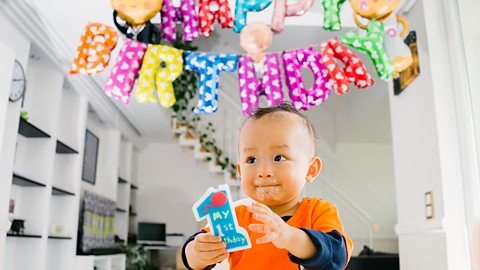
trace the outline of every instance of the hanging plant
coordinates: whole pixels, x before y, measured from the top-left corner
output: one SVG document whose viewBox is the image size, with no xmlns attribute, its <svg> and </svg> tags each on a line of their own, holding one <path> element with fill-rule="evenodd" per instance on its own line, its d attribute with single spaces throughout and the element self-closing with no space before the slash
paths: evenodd
<svg viewBox="0 0 480 270">
<path fill-rule="evenodd" d="M 172 117 L 176 118 L 178 125 L 183 126 L 187 128 L 188 136 L 199 138 L 202 150 L 207 151 L 214 154 L 214 158 L 207 158 L 208 161 L 215 160 L 216 164 L 228 172 L 232 179 L 237 179 L 237 173 L 235 164 L 231 164 L 229 157 L 224 156 L 224 151 L 216 145 L 216 140 L 212 137 L 216 130 L 212 122 L 208 122 L 204 129 L 201 128 L 199 124 L 201 119 L 200 116 L 193 113 L 196 103 L 198 79 L 197 72 L 184 69 L 181 74 L 173 83 L 173 85 L 175 92 L 176 103 L 172 106 Z M 178 32 L 176 40 L 172 44 L 173 47 L 186 51 L 196 51 L 198 48 L 192 45 L 192 42 L 184 42 L 180 32 Z"/>
</svg>

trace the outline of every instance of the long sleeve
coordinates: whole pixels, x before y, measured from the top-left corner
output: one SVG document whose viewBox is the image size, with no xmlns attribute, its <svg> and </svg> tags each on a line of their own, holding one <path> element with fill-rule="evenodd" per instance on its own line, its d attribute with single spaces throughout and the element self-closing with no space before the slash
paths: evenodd
<svg viewBox="0 0 480 270">
<path fill-rule="evenodd" d="M 290 254 L 289 254 L 291 262 L 301 265 L 306 269 L 319 270 L 337 270 L 345 268 L 347 257 L 347 253 L 345 243 L 342 234 L 337 231 L 334 231 L 327 233 L 321 231 L 299 228 L 302 230 L 309 236 L 314 244 L 317 248 L 317 252 L 315 256 L 306 260 L 300 259 Z"/>
</svg>

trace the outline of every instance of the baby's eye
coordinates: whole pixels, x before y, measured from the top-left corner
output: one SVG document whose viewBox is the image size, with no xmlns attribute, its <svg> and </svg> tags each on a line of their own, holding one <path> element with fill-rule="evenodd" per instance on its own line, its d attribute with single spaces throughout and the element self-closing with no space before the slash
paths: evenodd
<svg viewBox="0 0 480 270">
<path fill-rule="evenodd" d="M 247 163 L 250 164 L 254 164 L 256 162 L 256 158 L 254 157 L 248 157 L 247 159 Z"/>
<path fill-rule="evenodd" d="M 274 161 L 278 161 L 277 162 L 286 160 L 286 158 L 282 155 L 277 155 L 276 157 L 275 155 Z"/>
</svg>

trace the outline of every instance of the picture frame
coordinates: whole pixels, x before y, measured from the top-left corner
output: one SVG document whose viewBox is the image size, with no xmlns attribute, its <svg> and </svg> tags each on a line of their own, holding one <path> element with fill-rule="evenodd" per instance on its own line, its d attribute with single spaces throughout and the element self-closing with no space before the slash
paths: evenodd
<svg viewBox="0 0 480 270">
<path fill-rule="evenodd" d="M 90 130 L 86 129 L 85 140 L 84 153 L 82 173 L 82 180 L 91 184 L 94 185 L 96 181 L 96 175 L 98 158 L 99 142 L 99 138 L 94 134 Z"/>
<path fill-rule="evenodd" d="M 413 59 L 413 63 L 406 69 L 400 72 L 400 77 L 393 80 L 394 86 L 394 95 L 398 95 L 404 91 L 420 74 L 420 69 L 418 53 L 417 40 L 416 31 L 411 31 L 405 39 L 405 43 L 409 46 Z"/>
</svg>

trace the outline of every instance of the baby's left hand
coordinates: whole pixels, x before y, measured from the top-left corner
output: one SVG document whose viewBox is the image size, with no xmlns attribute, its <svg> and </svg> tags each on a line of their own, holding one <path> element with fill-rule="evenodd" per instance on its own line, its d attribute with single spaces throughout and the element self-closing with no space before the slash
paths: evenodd
<svg viewBox="0 0 480 270">
<path fill-rule="evenodd" d="M 249 208 L 249 211 L 253 213 L 253 217 L 257 220 L 262 222 L 264 224 L 249 224 L 248 228 L 253 232 L 264 234 L 264 235 L 256 240 L 256 244 L 261 244 L 271 242 L 278 248 L 284 249 L 288 249 L 290 241 L 292 234 L 292 227 L 284 222 L 281 217 L 276 214 L 272 212 L 270 208 L 263 204 L 254 202 Z"/>
</svg>

